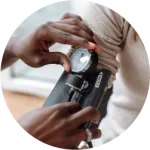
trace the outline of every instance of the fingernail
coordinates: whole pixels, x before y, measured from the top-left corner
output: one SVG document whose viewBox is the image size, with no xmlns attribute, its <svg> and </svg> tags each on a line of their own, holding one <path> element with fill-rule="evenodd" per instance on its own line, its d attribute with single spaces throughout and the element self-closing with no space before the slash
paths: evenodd
<svg viewBox="0 0 150 150">
<path fill-rule="evenodd" d="M 95 120 L 91 121 L 96 124 L 100 123 L 99 122 L 99 120 L 97 120 L 93 121 Z"/>
<path fill-rule="evenodd" d="M 65 64 L 63 64 L 64 69 L 67 71 L 67 68 Z"/>
<path fill-rule="evenodd" d="M 65 64 L 63 64 L 64 69 L 68 72 L 70 72 L 70 70 L 71 70 L 69 66 Z"/>
<path fill-rule="evenodd" d="M 100 115 L 96 115 L 93 119 L 93 121 L 92 122 L 96 124 L 98 124 L 100 120 L 101 116 L 100 118 Z"/>
<path fill-rule="evenodd" d="M 91 42 L 88 42 L 90 46 L 91 49 L 95 49 L 96 46 L 97 45 Z"/>
</svg>

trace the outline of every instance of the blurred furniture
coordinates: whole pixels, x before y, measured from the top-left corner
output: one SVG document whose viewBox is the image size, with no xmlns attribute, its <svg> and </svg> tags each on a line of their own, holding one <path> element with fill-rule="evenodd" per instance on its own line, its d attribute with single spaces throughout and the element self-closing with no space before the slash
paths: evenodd
<svg viewBox="0 0 150 150">
<path fill-rule="evenodd" d="M 17 120 L 21 118 L 22 116 L 28 112 L 29 112 L 37 108 L 42 107 L 42 106 L 44 102 L 45 98 L 43 98 L 27 94 L 20 93 L 16 92 L 12 92 L 5 90 L 3 90 L 3 94 L 7 105 L 13 117 Z"/>
</svg>

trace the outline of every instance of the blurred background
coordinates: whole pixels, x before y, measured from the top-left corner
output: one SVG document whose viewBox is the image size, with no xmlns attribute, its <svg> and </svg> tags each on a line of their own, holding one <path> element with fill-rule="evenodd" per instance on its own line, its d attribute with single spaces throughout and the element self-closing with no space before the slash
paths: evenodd
<svg viewBox="0 0 150 150">
<path fill-rule="evenodd" d="M 2 92 L 2 98 L 6 107 L 7 111 L 9 111 L 12 117 L 15 121 L 17 120 L 26 113 L 32 110 L 42 106 L 46 99 L 49 95 L 62 73 L 64 69 L 60 66 L 56 65 L 49 65 L 39 68 L 32 68 L 26 65 L 20 60 L 9 68 L 1 72 L 0 73 L 0 84 L 2 88 L 0 92 Z M 33 9 L 24 8 L 24 16 L 16 17 L 16 24 L 8 25 L 8 37 L 14 37 L 25 34 L 33 30 L 40 25 L 49 21 L 56 21 L 60 19 L 64 13 L 68 12 L 78 14 L 84 7 L 84 3 L 88 0 L 41 0 L 41 8 Z M 57 44 L 50 48 L 50 51 L 59 51 L 65 53 L 68 51 L 69 47 L 70 46 Z M 4 105 L 0 103 L 0 109 Z M 149 104 L 145 106 L 150 106 Z"/>
<path fill-rule="evenodd" d="M 49 65 L 39 68 L 32 68 L 26 65 L 21 61 L 19 59 L 19 61 L 9 68 L 0 73 L 0 82 L 3 89 L 13 90 L 14 91 L 26 93 L 38 96 L 47 97 L 50 93 L 55 84 L 58 80 L 62 73 L 63 69 L 61 66 L 55 65 Z M 25 12 L 24 16 L 17 17 L 16 21 L 16 25 L 9 25 L 9 37 L 13 37 L 26 34 L 27 33 L 34 30 L 37 27 L 42 24 L 47 22 L 48 21 L 56 21 L 60 19 L 64 13 L 68 12 L 78 14 L 78 12 L 82 9 L 84 9 L 84 4 L 86 0 L 53 0 L 41 0 L 41 8 L 35 9 L 24 9 Z M 67 45 L 63 45 L 57 44 L 50 48 L 50 51 L 60 51 L 64 53 L 68 52 L 69 46 Z"/>
</svg>

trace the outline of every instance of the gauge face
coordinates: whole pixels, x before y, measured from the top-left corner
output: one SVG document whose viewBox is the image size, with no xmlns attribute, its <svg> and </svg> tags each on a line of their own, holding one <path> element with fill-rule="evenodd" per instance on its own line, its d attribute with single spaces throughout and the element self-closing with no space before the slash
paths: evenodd
<svg viewBox="0 0 150 150">
<path fill-rule="evenodd" d="M 90 62 L 91 58 L 91 54 L 87 49 L 83 48 L 79 48 L 77 49 L 76 49 L 72 55 L 70 60 L 71 68 L 73 72 L 78 72 L 76 73 L 80 72 L 84 72 L 84 70 L 88 69 Z"/>
</svg>

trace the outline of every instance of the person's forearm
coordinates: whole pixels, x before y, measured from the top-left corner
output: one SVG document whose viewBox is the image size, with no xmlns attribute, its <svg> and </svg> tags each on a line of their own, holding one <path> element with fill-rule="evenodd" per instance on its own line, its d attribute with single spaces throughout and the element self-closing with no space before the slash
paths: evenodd
<svg viewBox="0 0 150 150">
<path fill-rule="evenodd" d="M 2 70 L 8 67 L 17 61 L 19 59 L 15 56 L 14 51 L 15 47 L 17 44 L 17 42 L 18 38 L 14 37 L 15 38 L 11 38 L 8 43 L 4 52 L 2 60 L 1 69 Z"/>
</svg>

